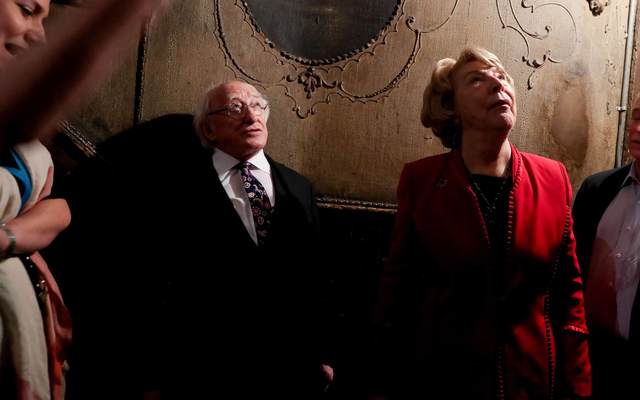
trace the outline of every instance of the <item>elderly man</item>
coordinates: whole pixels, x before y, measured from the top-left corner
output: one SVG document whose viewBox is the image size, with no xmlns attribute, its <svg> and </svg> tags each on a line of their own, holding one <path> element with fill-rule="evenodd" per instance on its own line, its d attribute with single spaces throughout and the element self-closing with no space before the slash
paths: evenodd
<svg viewBox="0 0 640 400">
<path fill-rule="evenodd" d="M 585 283 L 585 307 L 591 334 L 590 350 L 592 361 L 594 399 L 618 399 L 637 398 L 640 394 L 636 380 L 640 371 L 640 297 L 637 290 L 640 277 L 639 263 L 640 251 L 640 97 L 634 102 L 628 131 L 629 151 L 635 161 L 623 167 L 602 172 L 586 178 L 577 194 L 573 208 L 574 230 L 577 241 L 577 251 Z"/>
<path fill-rule="evenodd" d="M 328 366 L 324 278 L 316 248 L 317 212 L 312 186 L 303 176 L 269 158 L 263 151 L 268 139 L 269 102 L 250 84 L 231 80 L 208 91 L 197 116 L 168 115 L 142 124 L 107 141 L 99 147 L 99 157 L 76 169 L 69 183 L 68 197 L 75 219 L 69 234 L 75 250 L 74 268 L 67 273 L 76 325 L 76 369 L 79 398 L 96 398 L 115 384 L 127 392 L 156 391 L 165 399 L 202 399 L 231 394 L 231 398 L 312 399 L 321 396 L 333 371 Z M 117 374 L 104 363 L 117 367 Z"/>
</svg>

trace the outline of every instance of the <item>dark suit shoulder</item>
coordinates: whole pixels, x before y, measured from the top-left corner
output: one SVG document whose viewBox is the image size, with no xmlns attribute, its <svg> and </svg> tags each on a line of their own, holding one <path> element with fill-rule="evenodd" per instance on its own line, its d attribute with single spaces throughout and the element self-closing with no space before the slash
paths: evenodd
<svg viewBox="0 0 640 400">
<path fill-rule="evenodd" d="M 193 116 L 189 114 L 168 114 L 143 122 L 113 136 L 99 145 L 97 151 L 100 156 L 110 160 L 115 160 L 125 158 L 144 158 L 150 154 L 161 152 L 164 156 L 166 151 L 177 148 L 182 143 L 190 143 L 197 141 L 196 134 L 193 128 Z"/>
<path fill-rule="evenodd" d="M 128 175 L 132 173 L 151 177 L 162 174 L 186 160 L 195 159 L 194 155 L 204 151 L 201 146 L 192 126 L 193 116 L 186 114 L 168 114 L 139 124 L 117 134 L 106 140 L 97 147 L 97 154 L 76 167 L 68 179 L 64 179 L 65 191 L 71 190 L 71 187 L 98 184 L 106 179 L 111 179 Z"/>
<path fill-rule="evenodd" d="M 304 176 L 292 169 L 283 164 L 276 161 L 269 157 L 267 157 L 270 163 L 276 170 L 287 182 L 296 186 L 310 187 L 311 185 L 310 181 Z"/>
<path fill-rule="evenodd" d="M 600 187 L 605 184 L 611 184 L 618 187 L 623 184 L 624 179 L 628 174 L 630 170 L 631 164 L 625 166 L 604 171 L 602 171 L 587 177 L 582 183 L 582 187 L 586 189 L 591 188 L 596 188 Z"/>
</svg>

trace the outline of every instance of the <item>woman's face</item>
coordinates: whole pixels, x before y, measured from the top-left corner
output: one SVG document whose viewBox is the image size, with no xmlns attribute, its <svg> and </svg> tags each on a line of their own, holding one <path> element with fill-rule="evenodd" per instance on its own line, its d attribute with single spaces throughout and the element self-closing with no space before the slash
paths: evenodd
<svg viewBox="0 0 640 400">
<path fill-rule="evenodd" d="M 35 44 L 43 42 L 45 38 L 43 23 L 44 19 L 48 16 L 49 10 L 50 0 L 0 0 L 0 66 Z"/>
<path fill-rule="evenodd" d="M 515 92 L 513 87 L 502 70 L 494 66 L 489 66 L 480 61 L 474 60 L 464 65 L 452 75 L 452 84 L 454 92 L 454 105 L 455 111 L 461 122 L 463 130 L 470 129 L 509 132 L 515 124 L 517 114 Z"/>
</svg>

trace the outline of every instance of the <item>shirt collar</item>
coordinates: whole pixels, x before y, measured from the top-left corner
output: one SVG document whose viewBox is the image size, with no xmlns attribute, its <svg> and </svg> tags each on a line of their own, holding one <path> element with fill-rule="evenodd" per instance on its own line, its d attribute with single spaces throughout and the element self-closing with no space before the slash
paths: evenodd
<svg viewBox="0 0 640 400">
<path fill-rule="evenodd" d="M 255 167 L 269 174 L 270 174 L 271 170 L 270 165 L 265 155 L 263 150 L 261 150 L 253 156 L 247 160 L 249 162 Z"/>
<path fill-rule="evenodd" d="M 220 179 L 221 178 L 228 173 L 241 161 L 219 149 L 215 149 L 212 157 L 214 166 Z M 270 165 L 263 150 L 261 150 L 246 161 L 250 162 L 255 168 L 262 170 L 270 175 L 271 170 Z"/>
<path fill-rule="evenodd" d="M 627 175 L 623 181 L 622 187 L 626 187 L 632 183 L 640 184 L 640 180 L 638 178 L 636 174 L 636 160 L 634 160 L 631 165 L 629 173 Z"/>
</svg>

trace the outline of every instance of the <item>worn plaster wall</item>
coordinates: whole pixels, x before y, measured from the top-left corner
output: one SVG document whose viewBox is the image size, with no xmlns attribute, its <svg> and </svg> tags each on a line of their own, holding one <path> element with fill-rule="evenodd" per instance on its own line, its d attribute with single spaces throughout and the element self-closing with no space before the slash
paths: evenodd
<svg viewBox="0 0 640 400">
<path fill-rule="evenodd" d="M 444 57 L 455 57 L 465 45 L 482 45 L 497 54 L 515 80 L 518 99 L 518 121 L 510 139 L 522 149 L 562 160 L 569 170 L 574 187 L 587 175 L 614 165 L 618 111 L 622 81 L 628 2 L 612 0 L 601 15 L 593 16 L 586 1 L 570 0 L 541 1 L 531 0 L 400 0 L 398 10 L 384 30 L 371 39 L 370 47 L 342 55 L 323 65 L 313 65 L 292 55 L 281 54 L 277 44 L 260 32 L 259 23 L 248 15 L 252 10 L 237 0 L 192 0 L 175 2 L 168 14 L 151 24 L 139 55 L 133 43 L 129 58 L 87 106 L 71 119 L 97 142 L 134 123 L 136 116 L 143 121 L 169 112 L 191 112 L 209 84 L 235 78 L 252 82 L 267 94 L 272 106 L 268 152 L 274 157 L 311 178 L 320 193 L 334 198 L 393 202 L 400 169 L 405 162 L 444 151 L 439 142 L 419 121 L 422 93 L 435 61 Z M 275 18 L 281 10 L 273 9 Z M 136 71 L 139 77 L 136 91 Z"/>
</svg>

